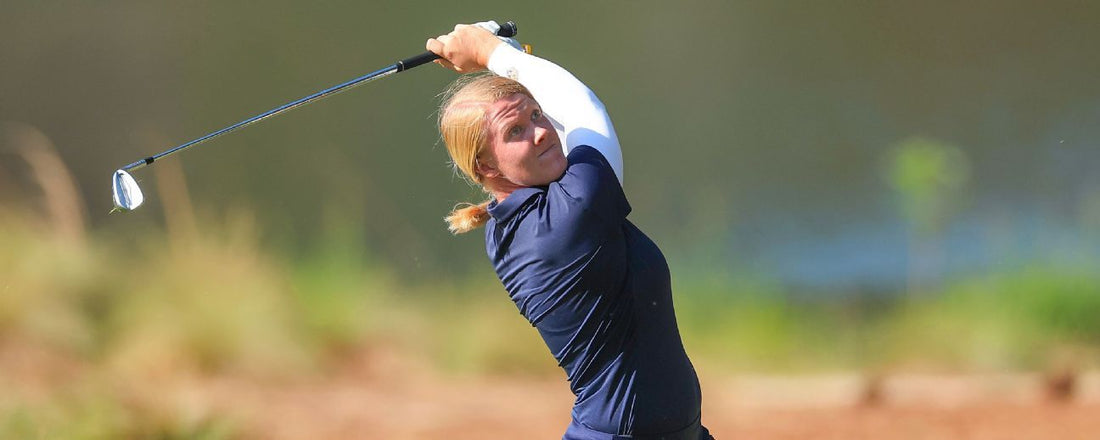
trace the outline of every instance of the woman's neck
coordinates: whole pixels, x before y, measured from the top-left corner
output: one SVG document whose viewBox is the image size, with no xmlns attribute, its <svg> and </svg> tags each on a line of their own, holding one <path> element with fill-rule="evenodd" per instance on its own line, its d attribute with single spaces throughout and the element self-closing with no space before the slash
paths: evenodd
<svg viewBox="0 0 1100 440">
<path fill-rule="evenodd" d="M 524 187 L 502 178 L 491 178 L 486 181 L 484 186 L 492 196 L 498 203 L 502 202 L 514 191 Z"/>
</svg>

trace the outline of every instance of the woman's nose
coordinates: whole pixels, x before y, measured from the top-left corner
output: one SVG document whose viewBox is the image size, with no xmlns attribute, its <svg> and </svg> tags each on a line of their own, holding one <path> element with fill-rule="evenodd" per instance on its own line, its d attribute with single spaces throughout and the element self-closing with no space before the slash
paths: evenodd
<svg viewBox="0 0 1100 440">
<path fill-rule="evenodd" d="M 536 145 L 540 144 L 546 137 L 548 133 L 548 129 L 544 127 L 536 126 L 534 133 L 534 142 Z"/>
</svg>

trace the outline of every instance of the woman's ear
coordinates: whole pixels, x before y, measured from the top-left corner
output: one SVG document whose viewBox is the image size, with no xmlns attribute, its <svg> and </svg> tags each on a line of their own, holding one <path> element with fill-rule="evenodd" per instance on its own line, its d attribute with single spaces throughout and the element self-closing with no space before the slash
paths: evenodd
<svg viewBox="0 0 1100 440">
<path fill-rule="evenodd" d="M 485 178 L 495 178 L 500 176 L 501 174 L 491 159 L 479 157 L 475 161 L 476 170 L 478 174 Z"/>
</svg>

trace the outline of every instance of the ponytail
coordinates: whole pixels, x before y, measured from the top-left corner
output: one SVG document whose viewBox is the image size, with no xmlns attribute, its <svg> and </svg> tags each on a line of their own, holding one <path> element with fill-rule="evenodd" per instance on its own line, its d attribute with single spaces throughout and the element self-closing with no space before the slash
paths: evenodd
<svg viewBox="0 0 1100 440">
<path fill-rule="evenodd" d="M 489 200 L 476 205 L 465 203 L 457 205 L 454 209 L 445 219 L 448 224 L 448 228 L 452 234 L 459 234 L 468 232 L 482 226 L 488 221 L 490 216 L 488 210 Z"/>
<path fill-rule="evenodd" d="M 511 79 L 485 72 L 461 77 L 443 93 L 438 118 L 439 131 L 455 169 L 472 184 L 481 186 L 488 193 L 484 180 L 477 170 L 477 156 L 486 149 L 489 137 L 486 122 L 486 110 L 492 103 L 520 92 L 533 99 L 533 95 L 521 84 Z M 445 219 L 452 234 L 466 233 L 484 225 L 490 218 L 487 210 L 489 201 L 478 204 L 459 203 Z"/>
</svg>

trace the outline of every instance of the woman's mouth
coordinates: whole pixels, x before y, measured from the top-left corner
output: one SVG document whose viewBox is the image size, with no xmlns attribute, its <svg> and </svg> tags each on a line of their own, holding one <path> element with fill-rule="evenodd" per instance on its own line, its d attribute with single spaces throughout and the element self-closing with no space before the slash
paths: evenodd
<svg viewBox="0 0 1100 440">
<path fill-rule="evenodd" d="M 553 150 L 556 146 L 556 144 L 552 144 L 548 147 L 542 152 L 538 154 L 538 157 L 541 158 Z"/>
</svg>

